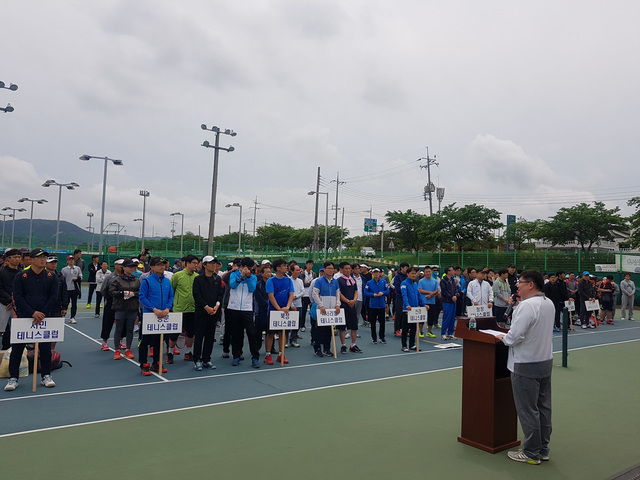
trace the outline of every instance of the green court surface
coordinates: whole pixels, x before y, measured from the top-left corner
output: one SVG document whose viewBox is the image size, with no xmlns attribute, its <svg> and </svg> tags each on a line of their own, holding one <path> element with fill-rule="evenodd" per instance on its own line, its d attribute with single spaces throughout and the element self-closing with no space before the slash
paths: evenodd
<svg viewBox="0 0 640 480">
<path fill-rule="evenodd" d="M 346 478 L 388 479 L 415 478 L 488 479 L 605 479 L 640 462 L 640 342 L 634 340 L 570 351 L 570 369 L 560 367 L 561 357 L 556 354 L 553 375 L 553 429 L 550 461 L 537 466 L 515 463 L 507 458 L 505 452 L 493 455 L 456 442 L 460 431 L 461 391 L 461 368 L 455 368 L 280 394 L 235 400 L 217 404 L 0 438 L 2 478 L 102 479 L 127 478 L 309 479 Z M 119 400 L 124 404 L 139 400 L 124 389 Z M 91 405 L 78 405 L 70 398 L 69 408 L 91 409 Z"/>
</svg>

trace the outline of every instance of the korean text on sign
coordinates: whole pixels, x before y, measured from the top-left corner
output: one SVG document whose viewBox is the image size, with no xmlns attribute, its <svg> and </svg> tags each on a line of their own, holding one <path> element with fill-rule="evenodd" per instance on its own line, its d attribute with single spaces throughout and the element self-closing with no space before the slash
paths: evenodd
<svg viewBox="0 0 640 480">
<path fill-rule="evenodd" d="M 11 343 L 21 343 L 44 342 L 62 342 L 64 339 L 64 318 L 58 317 L 46 317 L 41 323 L 36 325 L 33 318 L 13 318 L 11 321 Z"/>
<path fill-rule="evenodd" d="M 320 326 L 343 325 L 346 325 L 346 321 L 344 311 L 340 309 L 340 313 L 336 313 L 335 308 L 326 308 L 326 313 L 327 314 L 323 315 L 318 307 L 317 314 L 317 325 Z"/>
<path fill-rule="evenodd" d="M 142 334 L 144 334 L 182 333 L 182 312 L 171 312 L 167 317 L 159 318 L 153 313 L 143 313 L 143 319 Z"/>
<path fill-rule="evenodd" d="M 413 307 L 407 311 L 407 323 L 421 323 L 427 321 L 427 307 Z"/>
<path fill-rule="evenodd" d="M 290 311 L 288 314 L 282 311 L 274 310 L 270 312 L 270 330 L 294 330 L 298 329 L 299 311 Z"/>
<path fill-rule="evenodd" d="M 472 317 L 492 317 L 492 310 L 486 305 L 477 305 L 475 306 L 467 306 L 467 316 L 471 318 Z"/>
</svg>

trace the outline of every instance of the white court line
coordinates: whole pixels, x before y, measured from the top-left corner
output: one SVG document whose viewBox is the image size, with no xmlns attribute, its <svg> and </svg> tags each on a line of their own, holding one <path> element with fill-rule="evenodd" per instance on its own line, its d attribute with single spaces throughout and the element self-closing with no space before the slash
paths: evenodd
<svg viewBox="0 0 640 480">
<path fill-rule="evenodd" d="M 139 418 L 168 413 L 174 413 L 197 409 L 243 402 L 277 397 L 287 395 L 318 391 L 347 386 L 357 385 L 420 375 L 447 371 L 461 369 L 461 365 L 427 372 L 418 372 L 393 376 L 344 383 L 291 391 L 238 399 L 224 401 L 201 405 L 191 406 L 133 415 L 78 423 L 31 430 L 0 435 L 0 439 L 25 434 L 56 430 L 74 427 L 98 424 L 114 421 Z"/>
<path fill-rule="evenodd" d="M 187 407 L 183 407 L 121 417 L 117 417 L 91 421 L 24 431 L 5 434 L 0 435 L 0 438 L 4 438 L 38 432 L 58 430 L 74 427 L 98 424 L 121 420 L 139 418 L 162 414 L 179 412 L 222 405 L 225 405 L 263 399 L 308 392 L 325 390 L 345 386 L 357 385 L 401 378 L 405 378 L 414 376 L 462 369 L 462 365 L 440 369 L 378 378 L 317 387 L 245 398 L 224 401 L 201 405 Z M 625 341 L 575 348 L 570 351 L 622 344 L 640 341 L 640 339 L 634 339 Z M 555 351 L 554 354 L 561 353 L 561 351 Z M 159 382 L 154 385 L 161 385 Z"/>
<path fill-rule="evenodd" d="M 92 338 L 88 335 L 74 327 L 73 327 L 65 323 L 65 327 L 69 328 L 82 336 L 99 345 L 102 345 L 102 342 Z M 124 357 L 124 359 L 133 364 L 139 368 L 139 363 L 131 359 Z M 168 380 L 163 377 L 152 371 L 151 374 L 156 377 L 168 382 Z M 115 353 L 115 349 L 109 348 L 109 350 Z"/>
</svg>

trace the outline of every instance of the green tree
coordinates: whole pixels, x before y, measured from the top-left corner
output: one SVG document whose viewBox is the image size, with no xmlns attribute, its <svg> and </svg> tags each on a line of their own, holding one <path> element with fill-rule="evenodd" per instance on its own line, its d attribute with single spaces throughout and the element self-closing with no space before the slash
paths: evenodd
<svg viewBox="0 0 640 480">
<path fill-rule="evenodd" d="M 526 244 L 537 238 L 538 232 L 542 223 L 541 220 L 528 221 L 522 217 L 519 217 L 516 223 L 507 226 L 502 240 L 509 243 L 514 249 L 519 250 L 525 249 Z"/>
<path fill-rule="evenodd" d="M 466 249 L 474 250 L 480 248 L 488 248 L 496 242 L 493 238 L 492 231 L 503 226 L 499 219 L 501 215 L 497 210 L 474 204 L 456 207 L 454 203 L 443 208 L 438 215 L 437 226 L 440 230 L 433 237 L 442 239 L 442 243 L 454 243 L 459 250 Z"/>
<path fill-rule="evenodd" d="M 395 211 L 387 212 L 385 217 L 393 232 L 393 237 L 396 248 L 400 249 L 404 248 L 414 250 L 419 250 L 421 243 L 421 231 L 425 225 L 426 221 L 426 216 L 413 211 L 410 209 L 405 212 L 399 211 Z"/>
<path fill-rule="evenodd" d="M 631 248 L 635 248 L 640 247 L 640 196 L 638 197 L 634 197 L 628 201 L 628 205 L 636 208 L 634 214 L 629 217 L 629 221 L 631 229 L 631 234 L 628 243 Z"/>
<path fill-rule="evenodd" d="M 614 237 L 611 231 L 627 229 L 628 223 L 619 213 L 619 206 L 608 210 L 603 202 L 594 202 L 593 207 L 586 203 L 581 203 L 572 207 L 562 208 L 548 221 L 542 223 L 539 230 L 539 238 L 549 241 L 552 245 L 565 245 L 577 241 L 583 252 L 589 252 L 593 246 L 603 240 L 613 241 Z"/>
</svg>

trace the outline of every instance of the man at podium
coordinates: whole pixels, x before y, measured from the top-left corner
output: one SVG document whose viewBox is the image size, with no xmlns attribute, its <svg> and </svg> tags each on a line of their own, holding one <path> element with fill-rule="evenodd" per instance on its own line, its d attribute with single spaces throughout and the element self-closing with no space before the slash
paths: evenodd
<svg viewBox="0 0 640 480">
<path fill-rule="evenodd" d="M 544 281 L 541 272 L 530 270 L 522 273 L 518 285 L 518 290 L 521 300 L 513 312 L 511 328 L 508 333 L 496 337 L 509 347 L 507 367 L 511 373 L 512 390 L 516 409 L 524 434 L 523 450 L 518 451 L 508 451 L 508 457 L 515 461 L 536 465 L 549 460 L 549 443 L 551 431 L 551 374 L 553 363 L 553 348 L 552 344 L 555 306 L 542 292 Z"/>
</svg>

